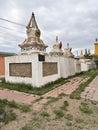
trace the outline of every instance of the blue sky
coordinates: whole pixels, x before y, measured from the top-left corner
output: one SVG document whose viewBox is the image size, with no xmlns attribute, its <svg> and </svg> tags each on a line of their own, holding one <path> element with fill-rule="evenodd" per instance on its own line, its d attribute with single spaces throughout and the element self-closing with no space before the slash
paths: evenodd
<svg viewBox="0 0 98 130">
<path fill-rule="evenodd" d="M 55 37 L 57 36 L 59 37 L 59 41 L 62 41 L 63 46 L 63 50 L 65 48 L 68 42 L 72 48 L 73 52 L 76 53 L 77 49 L 80 53 L 80 50 L 85 50 L 86 48 L 91 50 L 91 52 L 93 52 L 95 39 L 98 38 L 98 15 L 97 17 L 98 11 L 98 1 L 96 0 L 60 0 L 62 1 L 56 0 L 7 0 L 0 0 L 0 18 L 6 19 L 25 25 L 27 25 L 33 11 L 35 14 L 36 20 L 41 31 L 41 37 L 45 44 L 49 46 L 47 50 L 49 51 L 53 48 L 52 47 L 55 42 Z M 4 20 L 0 20 L 0 51 L 15 52 L 17 52 L 16 53 L 20 51 L 20 49 L 17 45 L 22 43 L 26 37 L 26 30 L 25 26 L 16 25 L 5 21 Z M 5 27 L 9 29 L 2 28 Z"/>
</svg>

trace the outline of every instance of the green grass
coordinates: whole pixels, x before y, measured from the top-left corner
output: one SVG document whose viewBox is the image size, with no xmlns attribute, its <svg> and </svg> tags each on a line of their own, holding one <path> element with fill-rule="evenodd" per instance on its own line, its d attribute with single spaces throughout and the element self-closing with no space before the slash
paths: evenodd
<svg viewBox="0 0 98 130">
<path fill-rule="evenodd" d="M 12 108 L 19 108 L 19 105 L 13 101 L 9 101 L 6 99 L 0 99 L 0 105 L 6 107 L 4 106 L 8 106 Z"/>
<path fill-rule="evenodd" d="M 88 77 L 89 77 L 88 80 L 80 84 L 79 86 L 70 96 L 71 99 L 80 99 L 81 97 L 80 98 L 81 92 L 85 91 L 84 90 L 88 85 L 98 74 L 98 69 L 94 70 L 92 70 L 90 71 L 84 72 L 82 76 L 83 76 L 84 79 Z"/>
<path fill-rule="evenodd" d="M 79 107 L 80 111 L 87 114 L 92 114 L 93 112 L 93 111 L 90 106 L 87 102 L 82 102 L 80 106 Z"/>
<path fill-rule="evenodd" d="M 49 117 L 49 116 L 48 112 L 44 111 L 42 111 L 41 114 L 42 117 Z"/>
<path fill-rule="evenodd" d="M 45 85 L 40 88 L 32 87 L 31 85 L 27 85 L 22 83 L 22 84 L 17 83 L 17 84 L 6 82 L 5 82 L 4 78 L 0 84 L 0 87 L 3 88 L 7 88 L 7 89 L 19 91 L 29 93 L 31 94 L 42 95 L 50 91 L 51 90 L 52 90 L 60 86 L 61 85 L 66 83 L 70 81 L 63 79 L 65 78 L 59 78 L 59 79 L 53 82 L 51 82 Z"/>
<path fill-rule="evenodd" d="M 13 101 L 9 101 L 5 99 L 4 100 L 0 99 L 0 122 L 2 122 L 6 124 L 13 120 L 15 120 L 17 117 L 16 113 L 12 111 L 14 110 L 12 109 L 18 109 L 22 111 L 23 112 L 29 112 L 30 110 L 30 106 L 28 105 L 22 105 L 18 104 Z"/>
<path fill-rule="evenodd" d="M 19 130 L 36 130 L 31 127 L 31 126 L 25 125 L 24 127 Z"/>
<path fill-rule="evenodd" d="M 67 114 L 63 117 L 65 117 L 65 119 L 72 121 L 73 120 L 73 116 L 71 114 Z"/>
<path fill-rule="evenodd" d="M 78 117 L 75 119 L 76 123 L 83 123 L 85 121 L 81 118 Z"/>
<path fill-rule="evenodd" d="M 11 121 L 15 120 L 17 117 L 17 115 L 11 110 L 7 111 L 5 111 L 5 115 L 3 120 L 2 121 L 6 124 L 7 124 Z"/>
<path fill-rule="evenodd" d="M 30 106 L 31 105 L 20 105 L 20 109 L 21 111 L 27 113 L 25 112 L 30 112 L 31 111 Z"/>
<path fill-rule="evenodd" d="M 66 95 L 66 94 L 61 93 L 58 97 L 47 97 L 48 100 L 45 105 L 47 105 L 51 103 L 55 102 L 62 98 L 62 97 Z M 64 101 L 64 104 L 61 106 L 62 107 L 60 108 L 65 110 L 69 104 L 68 103 L 67 101 Z"/>
<path fill-rule="evenodd" d="M 67 122 L 66 125 L 68 126 L 72 126 L 72 122 Z"/>
<path fill-rule="evenodd" d="M 54 102 L 58 101 L 60 98 L 61 97 L 48 97 L 48 101 L 44 104 L 47 105 Z"/>
<path fill-rule="evenodd" d="M 69 78 L 73 78 L 78 76 L 82 76 L 85 72 L 83 70 L 82 72 L 76 73 L 74 73 L 76 74 L 68 77 Z"/>
<path fill-rule="evenodd" d="M 67 108 L 69 105 L 68 101 L 64 101 L 63 105 L 60 107 L 62 110 L 67 110 Z"/>
<path fill-rule="evenodd" d="M 16 101 L 11 101 L 5 100 L 7 105 L 12 108 L 20 108 L 20 105 L 15 102 Z"/>
<path fill-rule="evenodd" d="M 0 98 L 0 122 L 4 122 L 6 124 L 13 120 L 15 120 L 17 116 L 11 109 L 7 109 L 8 104 L 11 108 L 14 107 L 9 105 L 9 102 L 6 101 L 8 100 L 1 100 Z"/>
<path fill-rule="evenodd" d="M 57 118 L 60 118 L 64 116 L 64 114 L 62 110 L 60 109 L 56 110 L 54 110 L 54 112 Z"/>
<path fill-rule="evenodd" d="M 22 104 L 21 105 L 17 103 L 14 101 L 9 101 L 5 99 L 0 99 L 0 108 L 6 107 L 7 106 L 11 108 L 19 109 L 23 112 L 29 112 L 30 110 L 30 105 L 26 105 Z"/>
<path fill-rule="evenodd" d="M 67 94 L 63 93 L 59 94 L 59 98 L 60 96 L 61 98 L 67 96 Z"/>
<path fill-rule="evenodd" d="M 33 101 L 33 103 L 38 102 L 44 98 L 41 96 L 40 97 Z"/>
<path fill-rule="evenodd" d="M 19 130 L 41 130 L 41 125 L 46 121 L 44 119 L 48 120 L 47 119 L 49 118 L 44 118 L 44 115 L 42 118 L 42 114 L 41 116 L 39 112 L 36 113 L 36 114 L 32 116 L 32 118 L 30 122 L 27 123 L 29 124 L 24 124 L 26 125 Z M 44 130 L 43 127 L 42 130 Z M 38 115 L 39 113 L 39 117 Z"/>
<path fill-rule="evenodd" d="M 83 129 L 84 128 L 84 124 L 79 124 L 78 127 L 79 129 Z"/>
</svg>

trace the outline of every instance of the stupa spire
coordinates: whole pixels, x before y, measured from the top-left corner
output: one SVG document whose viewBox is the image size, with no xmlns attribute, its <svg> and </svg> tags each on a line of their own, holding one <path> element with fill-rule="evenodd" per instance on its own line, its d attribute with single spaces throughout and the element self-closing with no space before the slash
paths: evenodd
<svg viewBox="0 0 98 130">
<path fill-rule="evenodd" d="M 34 12 L 33 14 L 33 11 L 30 19 L 26 27 L 27 29 L 31 28 L 35 28 L 38 29 L 37 21 L 36 23 Z"/>
<path fill-rule="evenodd" d="M 58 36 L 56 36 L 56 43 L 58 43 Z"/>
<path fill-rule="evenodd" d="M 69 48 L 69 43 L 67 43 L 67 48 Z"/>
</svg>

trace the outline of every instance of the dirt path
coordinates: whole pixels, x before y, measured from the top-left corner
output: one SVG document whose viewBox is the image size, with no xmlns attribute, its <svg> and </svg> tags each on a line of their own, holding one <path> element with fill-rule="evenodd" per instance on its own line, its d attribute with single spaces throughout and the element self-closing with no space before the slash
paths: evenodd
<svg viewBox="0 0 98 130">
<path fill-rule="evenodd" d="M 0 92 L 0 99 L 6 99 L 10 101 L 14 101 L 13 100 L 18 103 L 21 103 L 30 104 L 35 100 L 37 100 L 35 99 L 39 97 L 34 95 L 33 95 L 21 92 L 15 91 L 15 90 L 1 89 Z"/>
<path fill-rule="evenodd" d="M 89 87 L 86 87 L 84 92 L 81 94 L 81 98 L 87 99 L 95 101 L 98 101 L 98 76 L 96 76 L 94 80 L 87 86 Z"/>
<path fill-rule="evenodd" d="M 33 104 L 33 109 L 36 110 L 40 110 L 42 107 L 48 100 L 47 98 L 50 97 L 58 97 L 60 93 L 61 94 L 62 93 L 70 95 L 70 94 L 78 88 L 80 83 L 82 79 L 81 77 L 75 77 L 77 78 L 73 78 L 70 80 L 71 81 L 67 83 L 51 91 L 47 93 L 42 96 L 44 98 L 40 100 L 40 101 Z"/>
<path fill-rule="evenodd" d="M 37 111 L 41 110 L 41 109 L 43 106 L 48 100 L 47 98 L 50 97 L 57 97 L 59 94 L 63 93 L 67 94 L 71 94 L 79 85 L 82 79 L 81 77 L 76 77 L 69 80 L 71 81 L 67 83 L 47 93 L 42 96 L 43 98 L 39 101 L 36 102 L 32 104 L 32 102 L 34 102 L 38 97 L 33 95 L 27 94 L 20 92 L 18 92 L 10 90 L 5 90 L 7 89 L 0 90 L 0 98 L 3 99 L 7 99 L 11 101 L 14 100 L 19 103 L 24 103 L 33 105 L 33 110 Z M 20 115 L 23 116 L 18 119 L 14 121 L 13 121 L 1 128 L 1 130 L 18 130 L 22 127 L 29 122 L 33 115 L 30 113 L 28 113 L 24 115 Z"/>
</svg>

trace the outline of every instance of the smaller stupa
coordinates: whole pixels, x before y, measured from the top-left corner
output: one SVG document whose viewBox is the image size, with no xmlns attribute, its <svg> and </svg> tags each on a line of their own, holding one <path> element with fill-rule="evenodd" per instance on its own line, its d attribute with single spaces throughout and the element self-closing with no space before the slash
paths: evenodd
<svg viewBox="0 0 98 130">
<path fill-rule="evenodd" d="M 84 58 L 84 55 L 82 50 L 81 49 L 79 58 L 82 59 Z"/>
<path fill-rule="evenodd" d="M 58 42 L 58 36 L 56 36 L 56 42 L 53 46 L 53 48 L 50 53 L 51 56 L 63 56 L 62 43 L 63 42 Z"/>
<path fill-rule="evenodd" d="M 27 37 L 22 44 L 19 45 L 19 46 L 21 49 L 21 54 L 28 54 L 37 53 L 41 53 L 45 54 L 46 50 L 46 49 L 48 46 L 44 44 L 42 40 L 40 38 L 41 33 L 38 27 L 37 23 L 35 19 L 34 13 L 32 13 L 32 15 L 27 26 L 26 27 L 27 31 L 26 29 Z"/>
<path fill-rule="evenodd" d="M 89 48 L 88 51 L 88 56 L 91 56 L 91 53 Z"/>
<path fill-rule="evenodd" d="M 74 58 L 74 56 L 72 52 L 71 53 L 72 49 L 72 48 L 69 47 L 69 43 L 67 43 L 67 48 L 64 49 L 64 57 L 67 57 Z"/>
</svg>

